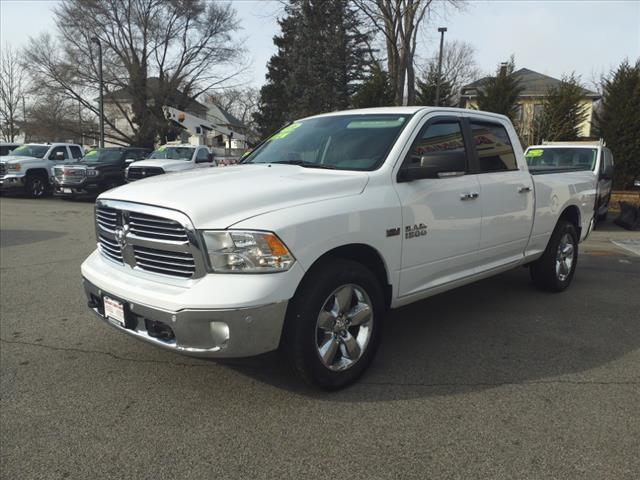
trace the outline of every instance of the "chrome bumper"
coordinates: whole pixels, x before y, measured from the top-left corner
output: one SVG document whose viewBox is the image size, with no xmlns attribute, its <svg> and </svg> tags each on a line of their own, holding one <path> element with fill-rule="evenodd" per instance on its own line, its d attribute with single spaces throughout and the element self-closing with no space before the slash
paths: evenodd
<svg viewBox="0 0 640 480">
<path fill-rule="evenodd" d="M 168 350 L 193 356 L 216 358 L 247 357 L 275 350 L 279 344 L 288 301 L 248 308 L 216 310 L 187 309 L 174 312 L 159 309 L 110 294 L 83 278 L 83 284 L 89 307 L 100 319 L 117 330 L 144 341 Z M 123 303 L 127 321 L 126 328 L 116 321 L 104 316 L 103 298 L 105 295 Z M 159 336 L 157 328 L 166 328 L 174 334 L 172 338 Z"/>
<path fill-rule="evenodd" d="M 24 179 L 24 175 L 7 175 L 0 178 L 0 190 L 7 190 L 17 188 L 23 188 L 25 185 Z"/>
</svg>

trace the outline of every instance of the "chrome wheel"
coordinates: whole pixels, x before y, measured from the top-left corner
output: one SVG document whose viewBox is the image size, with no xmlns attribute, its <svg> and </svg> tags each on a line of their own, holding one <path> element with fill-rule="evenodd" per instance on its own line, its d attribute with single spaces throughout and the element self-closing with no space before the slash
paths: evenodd
<svg viewBox="0 0 640 480">
<path fill-rule="evenodd" d="M 352 367 L 363 355 L 371 338 L 373 323 L 373 305 L 367 293 L 359 286 L 352 284 L 348 284 L 338 287 L 325 301 L 317 318 L 316 327 L 316 350 L 319 357 L 324 366 L 333 371 L 341 371 Z"/>
<path fill-rule="evenodd" d="M 557 278 L 563 283 L 570 275 L 574 261 L 575 249 L 572 237 L 569 233 L 565 233 L 561 239 L 557 250 L 555 268 Z"/>
<path fill-rule="evenodd" d="M 41 197 L 45 192 L 46 188 L 43 178 L 38 177 L 31 179 L 29 187 L 29 192 L 32 197 Z"/>
</svg>

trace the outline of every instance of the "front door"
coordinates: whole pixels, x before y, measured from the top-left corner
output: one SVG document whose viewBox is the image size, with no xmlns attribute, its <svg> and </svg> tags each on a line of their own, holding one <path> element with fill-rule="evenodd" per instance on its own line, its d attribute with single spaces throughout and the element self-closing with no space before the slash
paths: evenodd
<svg viewBox="0 0 640 480">
<path fill-rule="evenodd" d="M 402 262 L 399 291 L 400 297 L 415 294 L 472 274 L 475 266 L 481 226 L 481 208 L 477 175 L 471 173 L 467 156 L 465 172 L 457 165 L 451 167 L 452 172 L 437 177 L 395 183 L 402 207 L 402 233 L 403 237 Z M 422 165 L 428 166 L 431 158 L 434 164 L 442 161 L 437 158 L 438 153 L 458 151 L 468 153 L 468 145 L 463 137 L 461 119 L 454 117 L 433 117 L 428 119 L 413 143 L 405 162 L 410 162 L 417 157 L 421 159 Z"/>
</svg>

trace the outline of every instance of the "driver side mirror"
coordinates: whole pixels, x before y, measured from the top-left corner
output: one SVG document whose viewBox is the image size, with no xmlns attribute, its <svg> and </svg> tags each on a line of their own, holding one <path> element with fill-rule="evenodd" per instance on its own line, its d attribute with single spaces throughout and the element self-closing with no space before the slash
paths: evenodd
<svg viewBox="0 0 640 480">
<path fill-rule="evenodd" d="M 466 156 L 464 152 L 456 151 L 431 153 L 427 155 L 419 156 L 413 155 L 409 157 L 399 171 L 398 178 L 398 182 L 407 182 L 415 180 L 431 178 L 435 179 L 440 178 L 445 178 L 464 175 L 466 172 Z"/>
<path fill-rule="evenodd" d="M 55 153 L 54 158 L 54 159 L 58 161 L 63 160 L 65 159 L 65 155 L 64 152 L 59 151 Z"/>
<path fill-rule="evenodd" d="M 126 166 L 128 166 L 132 163 L 136 161 L 136 159 L 129 158 L 124 160 Z"/>
</svg>

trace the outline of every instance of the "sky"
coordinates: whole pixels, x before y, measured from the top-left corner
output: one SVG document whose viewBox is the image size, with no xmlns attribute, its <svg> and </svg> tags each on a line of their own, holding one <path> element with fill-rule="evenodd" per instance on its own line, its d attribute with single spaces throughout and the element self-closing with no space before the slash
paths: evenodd
<svg viewBox="0 0 640 480">
<path fill-rule="evenodd" d="M 438 48 L 438 26 L 446 26 L 445 42 L 449 40 L 466 41 L 474 46 L 478 65 L 484 73 L 493 72 L 501 62 L 514 55 L 517 67 L 523 67 L 558 78 L 574 71 L 587 86 L 594 79 L 616 67 L 625 57 L 634 60 L 640 57 L 640 0 L 626 1 L 544 1 L 470 0 L 461 11 L 452 10 L 430 17 L 422 30 L 417 56 L 424 59 L 431 57 Z M 281 12 L 281 2 L 269 0 L 234 0 L 233 4 L 242 27 L 237 37 L 245 40 L 247 70 L 237 82 L 258 87 L 263 84 L 267 61 L 276 52 L 271 38 L 279 32 L 276 18 Z M 29 37 L 45 31 L 55 33 L 51 10 L 57 1 L 25 0 L 0 0 L 0 42 L 3 46 L 8 43 L 18 48 L 26 44 Z"/>
</svg>

